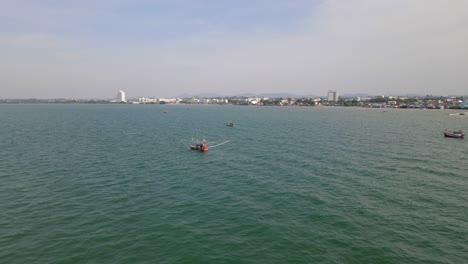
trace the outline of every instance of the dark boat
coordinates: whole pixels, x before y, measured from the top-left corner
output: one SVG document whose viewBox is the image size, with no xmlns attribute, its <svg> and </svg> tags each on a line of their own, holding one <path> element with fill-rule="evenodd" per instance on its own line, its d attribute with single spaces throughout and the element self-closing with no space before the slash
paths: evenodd
<svg viewBox="0 0 468 264">
<path fill-rule="evenodd" d="M 236 126 L 235 125 L 235 123 L 231 121 L 229 122 L 227 122 L 226 125 L 232 127 Z"/>
<path fill-rule="evenodd" d="M 458 138 L 464 138 L 464 132 L 463 134 L 462 130 L 452 131 L 446 130 L 443 132 L 445 137 Z"/>
</svg>

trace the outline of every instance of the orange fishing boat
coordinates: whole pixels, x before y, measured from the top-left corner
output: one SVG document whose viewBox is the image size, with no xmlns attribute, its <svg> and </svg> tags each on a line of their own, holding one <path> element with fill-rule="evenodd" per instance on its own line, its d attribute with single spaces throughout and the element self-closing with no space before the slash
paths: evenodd
<svg viewBox="0 0 468 264">
<path fill-rule="evenodd" d="M 207 144 L 205 140 L 204 140 L 200 142 L 197 140 L 198 141 L 194 144 L 190 145 L 190 148 L 193 150 L 198 150 L 202 152 L 207 152 L 208 150 L 209 149 Z"/>
</svg>

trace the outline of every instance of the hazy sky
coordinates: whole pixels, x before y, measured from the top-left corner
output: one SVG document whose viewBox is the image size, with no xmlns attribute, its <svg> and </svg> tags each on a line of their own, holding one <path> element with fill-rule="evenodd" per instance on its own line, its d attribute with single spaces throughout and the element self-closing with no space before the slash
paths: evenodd
<svg viewBox="0 0 468 264">
<path fill-rule="evenodd" d="M 0 0 L 0 98 L 49 98 L 53 97 L 112 98 L 121 89 L 126 91 L 128 96 L 174 96 L 186 93 L 213 93 L 224 94 L 284 92 L 309 95 L 326 95 L 326 90 L 333 89 L 341 93 L 400 94 L 415 93 L 440 95 L 457 94 L 468 94 L 468 0 L 235 0 Z"/>
</svg>

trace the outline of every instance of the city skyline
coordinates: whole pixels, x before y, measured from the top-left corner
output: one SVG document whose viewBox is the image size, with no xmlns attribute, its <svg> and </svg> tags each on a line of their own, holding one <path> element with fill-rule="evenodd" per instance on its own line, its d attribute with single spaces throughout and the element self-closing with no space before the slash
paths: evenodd
<svg viewBox="0 0 468 264">
<path fill-rule="evenodd" d="M 125 90 L 129 96 L 153 96 L 170 97 L 185 94 L 219 94 L 223 95 L 277 93 L 326 96 L 327 90 L 337 90 L 341 95 L 354 93 L 398 95 L 409 94 L 465 95 L 468 84 L 468 76 L 464 73 L 468 67 L 468 18 L 466 1 L 372 1 L 368 0 L 342 1 L 268 1 L 236 2 L 182 1 L 174 2 L 141 0 L 137 1 L 73 1 L 62 3 L 53 1 L 25 2 L 6 0 L 0 11 L 0 47 L 2 77 L 0 81 L 0 98 L 110 98 L 119 90 Z"/>
</svg>

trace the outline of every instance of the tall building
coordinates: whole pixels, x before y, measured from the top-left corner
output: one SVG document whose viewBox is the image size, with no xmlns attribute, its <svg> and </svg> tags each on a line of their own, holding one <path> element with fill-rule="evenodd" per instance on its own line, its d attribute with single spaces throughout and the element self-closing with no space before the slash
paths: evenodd
<svg viewBox="0 0 468 264">
<path fill-rule="evenodd" d="M 338 92 L 336 91 L 329 90 L 328 93 L 328 101 L 331 102 L 338 102 Z"/>
<path fill-rule="evenodd" d="M 120 102 L 126 102 L 125 92 L 121 90 L 120 90 L 117 95 L 117 100 L 115 101 Z"/>
</svg>

